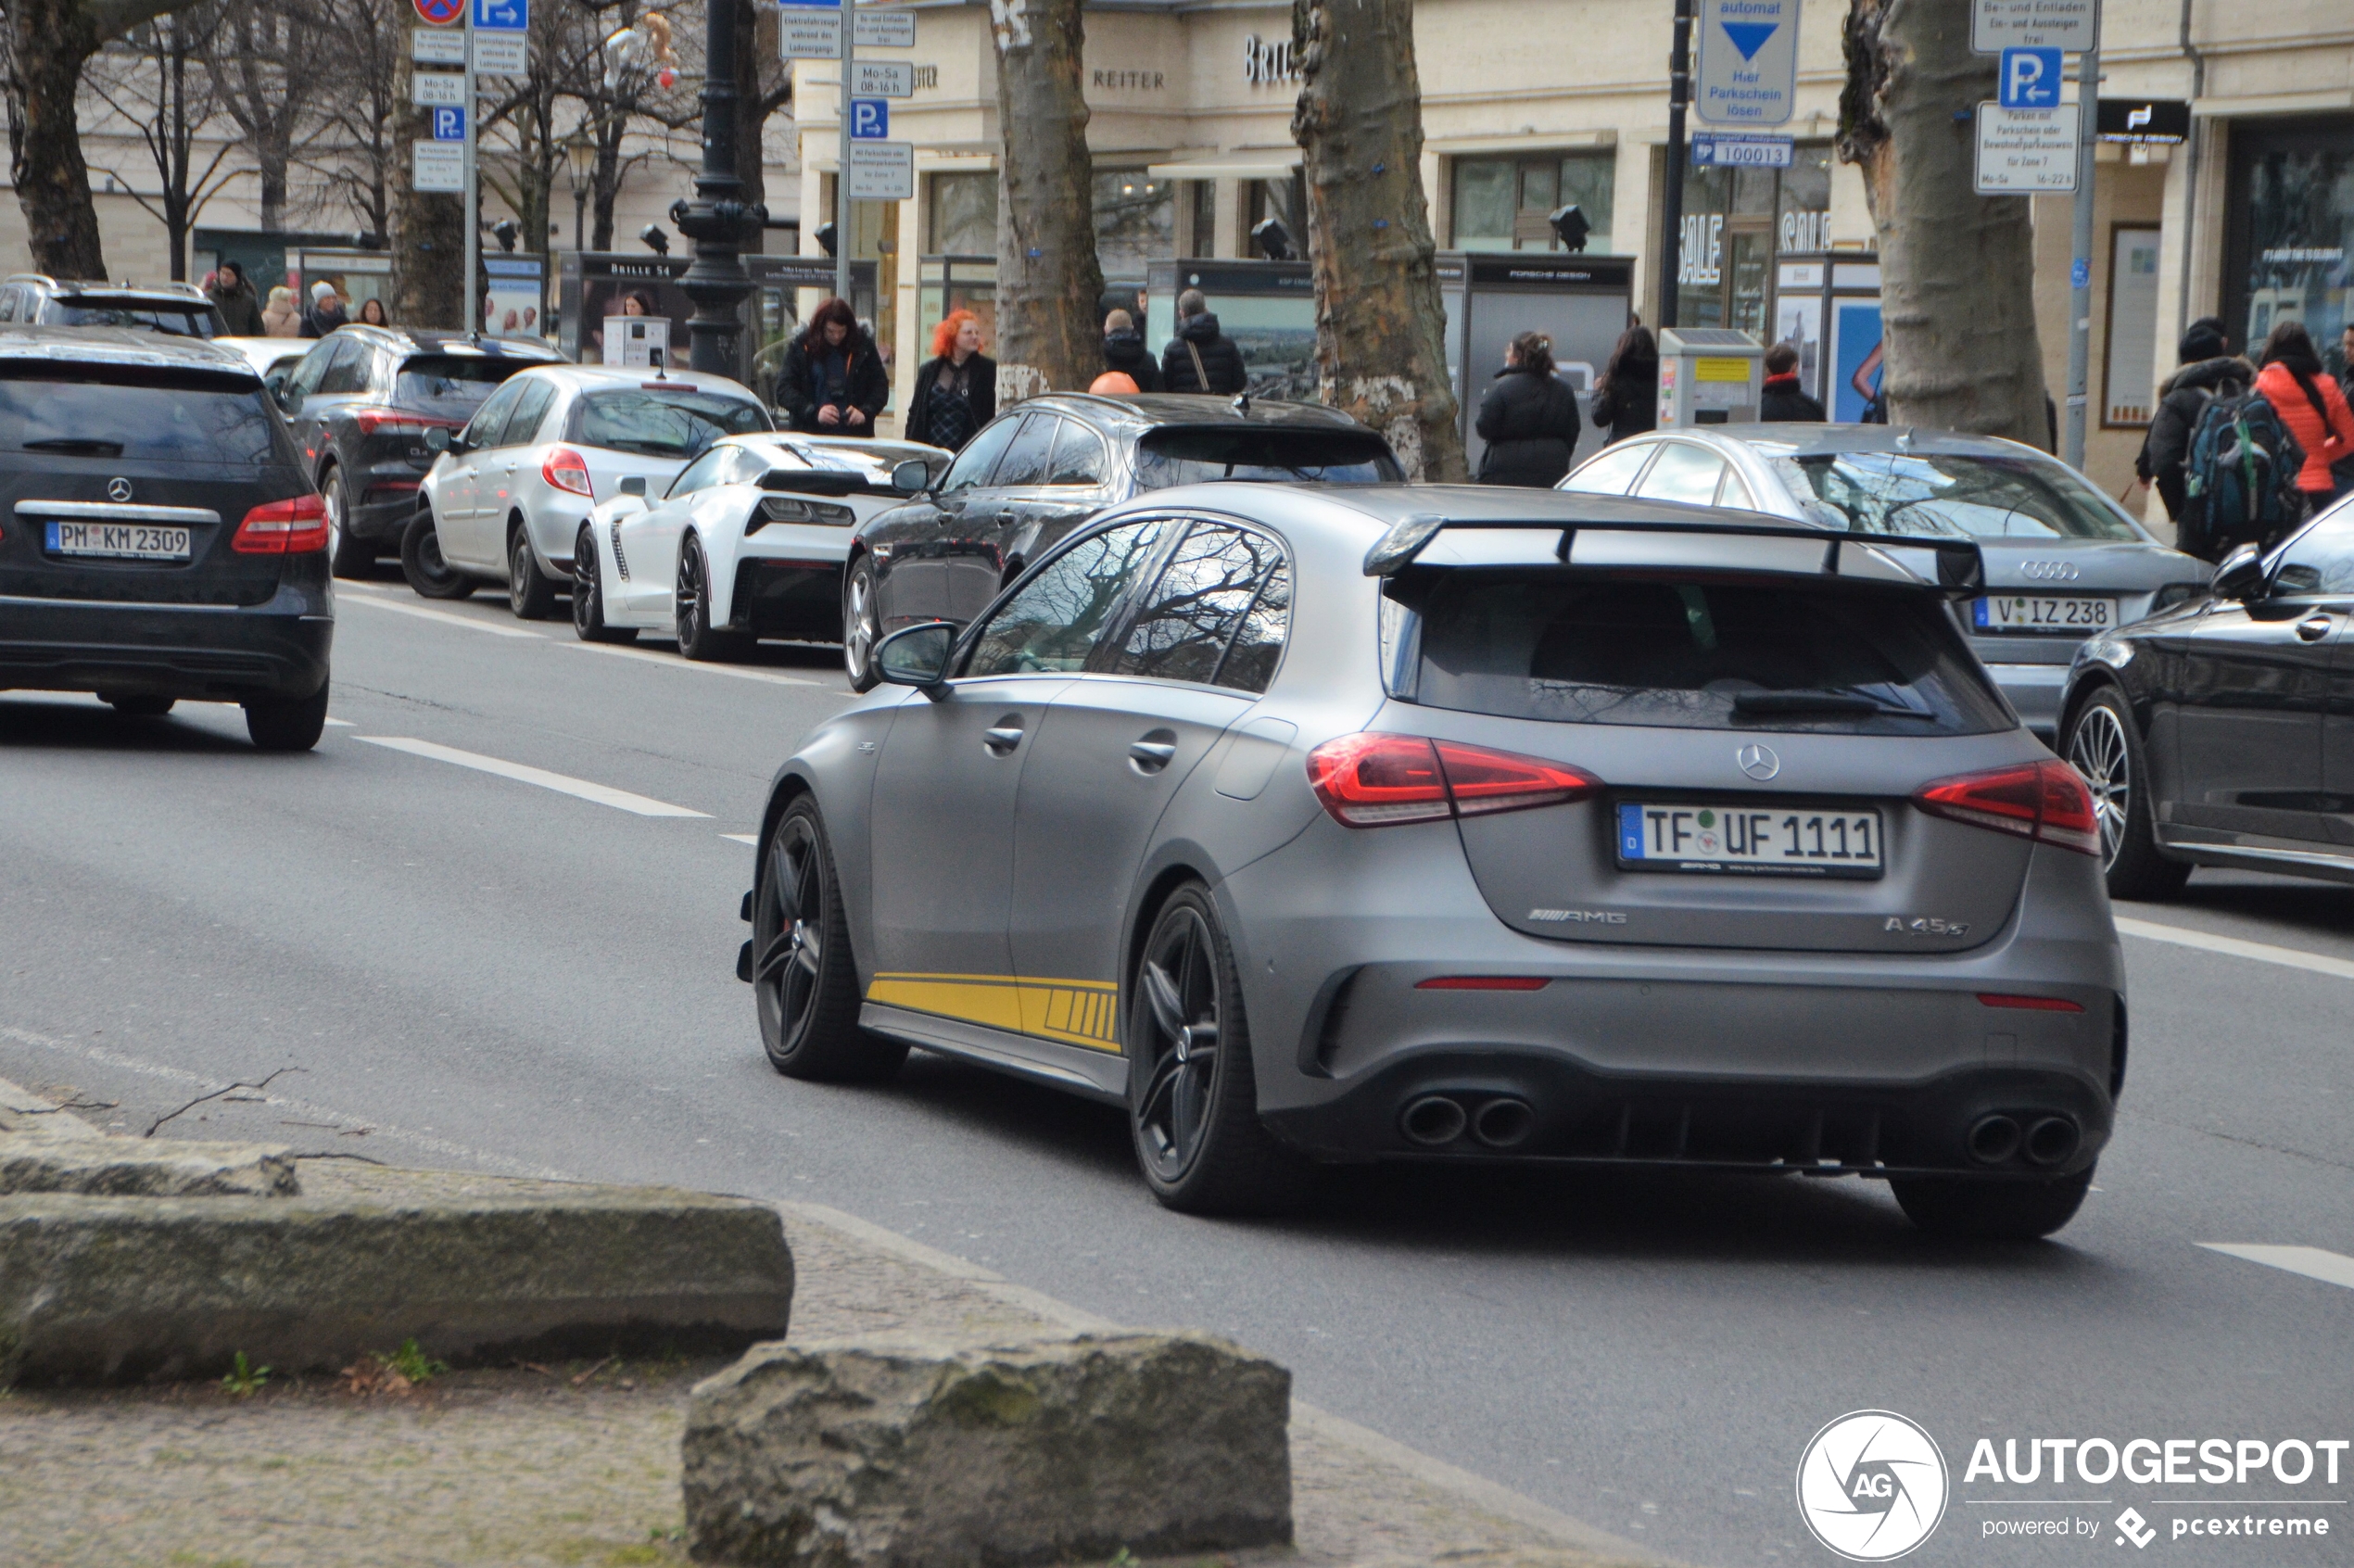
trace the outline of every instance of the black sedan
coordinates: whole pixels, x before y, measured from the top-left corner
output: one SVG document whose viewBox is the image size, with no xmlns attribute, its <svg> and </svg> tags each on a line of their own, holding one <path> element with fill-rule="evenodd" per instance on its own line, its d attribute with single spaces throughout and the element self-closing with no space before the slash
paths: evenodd
<svg viewBox="0 0 2354 1568">
<path fill-rule="evenodd" d="M 2064 700 L 2060 751 L 2091 785 L 2100 817 L 2110 891 L 2120 898 L 2162 898 L 2178 892 L 2196 866 L 2230 866 L 2354 882 L 2354 645 L 2346 629 L 2354 614 L 2354 499 L 2323 512 L 2268 555 L 2244 545 L 2219 566 L 2208 596 L 2088 641 L 2076 656 Z"/>
<path fill-rule="evenodd" d="M 328 511 L 334 574 L 347 577 L 362 575 L 379 556 L 394 554 L 416 509 L 419 485 L 437 456 L 425 441 L 429 429 L 462 429 L 500 383 L 531 365 L 561 361 L 554 350 L 536 343 L 347 325 L 323 338 L 279 386 L 278 393 Z"/>
<path fill-rule="evenodd" d="M 876 683 L 870 650 L 890 630 L 928 620 L 968 624 L 1033 560 L 1095 512 L 1147 490 L 1223 479 L 1363 485 L 1403 482 L 1403 472 L 1381 435 L 1336 411 L 1318 405 L 1169 395 L 1110 397 L 1054 393 L 1025 401 L 977 433 L 941 476 L 901 465 L 915 499 L 860 525 L 851 541 L 844 585 L 845 664 L 854 688 L 866 691 Z"/>
</svg>

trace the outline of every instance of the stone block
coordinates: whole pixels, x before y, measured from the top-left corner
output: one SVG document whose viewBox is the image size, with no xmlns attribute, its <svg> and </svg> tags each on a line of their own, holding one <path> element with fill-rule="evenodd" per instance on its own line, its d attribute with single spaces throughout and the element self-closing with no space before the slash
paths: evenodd
<svg viewBox="0 0 2354 1568">
<path fill-rule="evenodd" d="M 295 1196 L 300 1189 L 293 1155 L 283 1145 L 81 1135 L 69 1132 L 0 1132 L 0 1194 L 63 1193 L 119 1196 Z"/>
<path fill-rule="evenodd" d="M 1142 1333 L 1041 1339 L 991 1348 L 911 1336 L 761 1347 L 694 1390 L 682 1449 L 690 1549 L 698 1560 L 799 1568 L 983 1568 L 1180 1551 L 1235 1549 L 1291 1541 L 1288 1371 L 1207 1334 Z"/>
</svg>

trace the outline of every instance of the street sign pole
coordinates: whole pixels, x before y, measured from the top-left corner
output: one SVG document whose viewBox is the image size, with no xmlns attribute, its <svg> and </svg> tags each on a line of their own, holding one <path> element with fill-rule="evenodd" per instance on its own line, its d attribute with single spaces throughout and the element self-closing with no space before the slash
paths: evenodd
<svg viewBox="0 0 2354 1568">
<path fill-rule="evenodd" d="M 465 54 L 461 72 L 463 88 L 464 119 L 463 162 L 463 241 L 462 250 L 465 320 L 462 331 L 471 335 L 480 334 L 482 322 L 477 274 L 480 265 L 478 250 L 476 165 L 478 103 L 474 68 L 475 23 L 475 0 L 468 0 L 463 19 Z"/>
<path fill-rule="evenodd" d="M 1658 299 L 1655 312 L 1658 327 L 1677 325 L 1677 300 L 1686 144 L 1686 118 L 1690 84 L 1690 36 L 1695 0 L 1675 0 L 1671 58 L 1668 139 L 1664 174 Z"/>
<path fill-rule="evenodd" d="M 2084 463 L 2089 371 L 2092 251 L 2094 246 L 2095 188 L 2100 57 L 2096 19 L 2089 46 L 2079 56 L 2079 92 L 2080 118 L 2073 211 L 2069 375 L 2064 437 L 2064 461 L 2081 471 Z"/>
<path fill-rule="evenodd" d="M 846 301 L 852 297 L 853 218 L 851 189 L 852 130 L 851 95 L 854 73 L 855 36 L 855 0 L 842 0 L 842 46 L 838 84 L 839 151 L 837 184 L 835 296 Z"/>
</svg>

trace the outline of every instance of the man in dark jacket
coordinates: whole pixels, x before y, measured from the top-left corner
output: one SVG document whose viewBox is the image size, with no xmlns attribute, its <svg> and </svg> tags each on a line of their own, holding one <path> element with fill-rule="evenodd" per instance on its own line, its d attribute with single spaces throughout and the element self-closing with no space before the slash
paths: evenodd
<svg viewBox="0 0 2354 1568">
<path fill-rule="evenodd" d="M 1821 402 L 1802 389 L 1798 372 L 1799 357 L 1796 349 L 1786 341 L 1770 346 L 1764 357 L 1765 377 L 1761 392 L 1760 421 L 1770 423 L 1823 423 L 1828 416 Z"/>
<path fill-rule="evenodd" d="M 2226 384 L 2252 385 L 2257 372 L 2246 360 L 2229 355 L 2223 322 L 2216 317 L 2203 317 L 2190 324 L 2177 347 L 2181 367 L 2160 390 L 2159 401 L 2135 465 L 2138 477 L 2157 487 L 2170 520 L 2179 524 L 2184 516 L 2187 455 L 2191 437 L 2207 402 Z"/>
<path fill-rule="evenodd" d="M 846 301 L 832 297 L 823 302 L 790 344 L 778 377 L 775 400 L 793 430 L 810 434 L 872 436 L 875 419 L 890 398 L 889 381 L 875 343 Z"/>
<path fill-rule="evenodd" d="M 1217 316 L 1209 310 L 1205 296 L 1198 289 L 1186 289 L 1177 300 L 1178 334 L 1162 352 L 1161 370 L 1165 390 L 1173 393 L 1207 393 L 1231 396 L 1247 389 L 1247 373 L 1238 347 L 1221 334 Z"/>
<path fill-rule="evenodd" d="M 1540 333 L 1524 332 L 1510 341 L 1505 365 L 1483 398 L 1474 428 L 1485 444 L 1477 477 L 1484 484 L 1550 487 L 1566 474 L 1581 427 L 1574 391 L 1557 379 L 1550 338 Z"/>
<path fill-rule="evenodd" d="M 1127 310 L 1118 308 L 1110 311 L 1105 321 L 1104 357 L 1106 370 L 1129 374 L 1142 393 L 1164 391 L 1164 379 L 1159 366 L 1154 361 L 1140 332 Z"/>
<path fill-rule="evenodd" d="M 349 322 L 335 285 L 323 280 L 313 285 L 311 291 L 312 304 L 302 314 L 300 335 L 307 338 L 323 338 Z"/>
<path fill-rule="evenodd" d="M 237 261 L 222 261 L 212 285 L 207 289 L 222 316 L 224 336 L 264 336 L 260 305 L 253 287 Z"/>
</svg>

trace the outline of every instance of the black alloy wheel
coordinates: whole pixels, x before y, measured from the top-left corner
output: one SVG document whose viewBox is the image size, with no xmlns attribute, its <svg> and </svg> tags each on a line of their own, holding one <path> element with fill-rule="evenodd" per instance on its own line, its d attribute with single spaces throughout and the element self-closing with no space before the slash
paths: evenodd
<svg viewBox="0 0 2354 1568">
<path fill-rule="evenodd" d="M 333 576 L 345 579 L 361 579 L 372 575 L 376 557 L 376 546 L 355 537 L 351 531 L 352 504 L 345 487 L 340 465 L 330 464 L 319 482 L 330 532 L 330 567 Z"/>
<path fill-rule="evenodd" d="M 872 651 L 880 636 L 871 558 L 863 555 L 853 567 L 846 581 L 843 604 L 844 660 L 849 684 L 855 692 L 871 691 L 880 679 L 873 665 Z"/>
<path fill-rule="evenodd" d="M 470 596 L 475 586 L 475 580 L 449 565 L 442 555 L 434 517 L 429 509 L 421 508 L 408 525 L 401 541 L 400 560 L 404 576 L 415 592 L 428 600 L 458 600 Z"/>
<path fill-rule="evenodd" d="M 1156 917 L 1133 980 L 1126 1033 L 1132 1134 L 1140 1167 L 1156 1198 L 1171 1208 L 1200 1214 L 1255 1214 L 1284 1207 L 1296 1195 L 1299 1162 L 1269 1133 L 1258 1115 L 1249 1042 L 1234 961 L 1208 889 L 1193 882 L 1173 892 Z"/>
<path fill-rule="evenodd" d="M 714 627 L 710 618 L 711 594 L 708 568 L 699 538 L 690 533 L 681 545 L 674 591 L 677 635 L 680 653 L 691 661 L 715 661 L 740 655 L 744 639 Z"/>
<path fill-rule="evenodd" d="M 904 1061 L 907 1046 L 867 1032 L 858 1024 L 861 997 L 839 885 L 820 814 L 813 799 L 804 795 L 790 806 L 763 851 L 754 896 L 751 972 L 764 1047 L 778 1072 L 797 1079 L 833 1081 L 872 1081 L 889 1078 Z"/>
<path fill-rule="evenodd" d="M 324 682 L 315 694 L 302 699 L 275 696 L 251 698 L 243 704 L 250 740 L 257 749 L 266 752 L 308 752 L 315 746 L 323 732 L 329 703 L 329 686 Z"/>
<path fill-rule="evenodd" d="M 2190 866 L 2165 858 L 2158 849 L 2151 812 L 2146 755 L 2129 703 L 2119 690 L 2106 687 L 2093 694 L 2072 716 L 2059 750 L 2087 785 L 2099 826 L 2103 864 L 2110 896 L 2126 900 L 2165 900 L 2179 894 L 2191 874 Z"/>
<path fill-rule="evenodd" d="M 554 613 L 556 588 L 538 568 L 524 525 L 519 519 L 511 525 L 508 552 L 510 576 L 509 596 L 511 611 L 520 619 L 535 621 L 551 618 Z"/>
<path fill-rule="evenodd" d="M 584 521 L 577 535 L 574 555 L 574 584 L 570 598 L 573 622 L 578 639 L 588 642 L 628 642 L 636 640 L 636 629 L 613 626 L 606 622 L 595 533 L 591 525 Z"/>
</svg>

